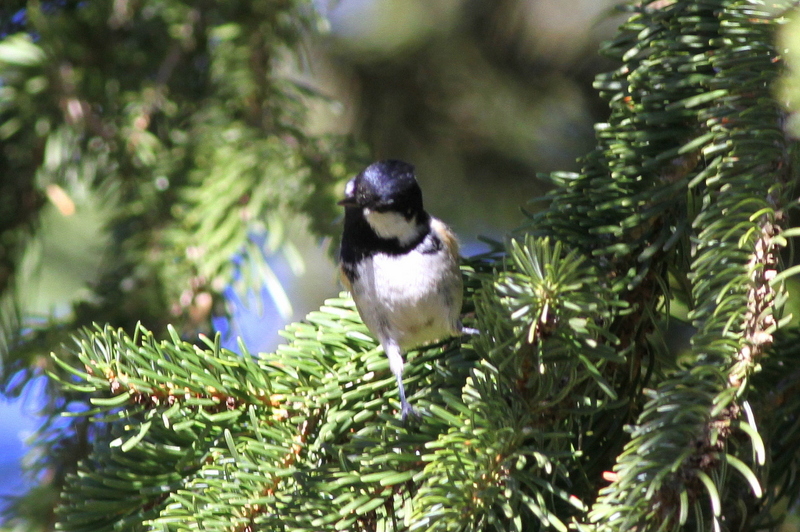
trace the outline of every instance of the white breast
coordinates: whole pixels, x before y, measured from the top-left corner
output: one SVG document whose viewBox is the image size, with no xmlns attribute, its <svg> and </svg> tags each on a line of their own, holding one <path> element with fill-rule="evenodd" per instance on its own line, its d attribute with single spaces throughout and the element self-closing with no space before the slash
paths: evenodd
<svg viewBox="0 0 800 532">
<path fill-rule="evenodd" d="M 461 304 L 461 280 L 456 257 L 451 257 L 445 247 L 435 253 L 422 253 L 415 251 L 400 255 L 378 254 L 362 261 L 359 265 L 353 288 L 354 299 L 364 322 L 382 343 L 395 343 L 405 350 L 458 334 L 458 322 Z"/>
</svg>

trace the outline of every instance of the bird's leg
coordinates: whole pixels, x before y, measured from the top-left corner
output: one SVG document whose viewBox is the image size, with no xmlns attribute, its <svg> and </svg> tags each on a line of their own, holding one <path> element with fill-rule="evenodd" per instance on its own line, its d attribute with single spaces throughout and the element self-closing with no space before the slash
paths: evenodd
<svg viewBox="0 0 800 532">
<path fill-rule="evenodd" d="M 398 387 L 401 404 L 401 419 L 405 420 L 409 414 L 419 418 L 417 411 L 407 402 L 403 381 L 403 370 L 404 362 L 399 347 L 393 344 L 385 345 L 385 351 L 388 357 L 390 368 L 396 379 Z"/>
<path fill-rule="evenodd" d="M 408 402 L 405 396 L 405 392 L 401 374 L 396 376 L 398 385 L 400 398 L 401 402 L 401 419 L 404 420 L 409 416 L 409 414 L 413 417 L 419 417 L 419 414 Z"/>
</svg>

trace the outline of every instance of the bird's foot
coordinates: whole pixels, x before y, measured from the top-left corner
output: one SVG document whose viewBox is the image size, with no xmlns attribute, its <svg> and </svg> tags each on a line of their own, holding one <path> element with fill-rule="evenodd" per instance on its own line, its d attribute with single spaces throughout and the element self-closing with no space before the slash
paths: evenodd
<svg viewBox="0 0 800 532">
<path fill-rule="evenodd" d="M 417 420 L 422 418 L 421 417 L 420 413 L 415 409 L 406 401 L 402 401 L 401 408 L 401 420 L 406 421 L 410 417 Z"/>
</svg>

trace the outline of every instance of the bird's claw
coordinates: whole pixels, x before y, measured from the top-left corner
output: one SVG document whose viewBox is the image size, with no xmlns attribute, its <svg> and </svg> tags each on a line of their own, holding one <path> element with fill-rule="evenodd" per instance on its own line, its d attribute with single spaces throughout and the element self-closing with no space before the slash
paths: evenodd
<svg viewBox="0 0 800 532">
<path fill-rule="evenodd" d="M 420 413 L 415 409 L 406 401 L 403 401 L 401 407 L 401 420 L 405 422 L 410 415 L 412 419 L 420 419 L 421 417 Z"/>
</svg>

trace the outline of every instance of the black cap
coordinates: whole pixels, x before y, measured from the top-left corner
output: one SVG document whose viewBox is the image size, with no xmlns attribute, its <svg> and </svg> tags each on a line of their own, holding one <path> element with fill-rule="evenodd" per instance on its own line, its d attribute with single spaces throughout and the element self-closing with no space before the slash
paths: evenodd
<svg viewBox="0 0 800 532">
<path fill-rule="evenodd" d="M 348 183 L 345 199 L 339 202 L 340 205 L 349 206 L 367 207 L 378 211 L 394 211 L 409 215 L 423 210 L 422 192 L 415 178 L 414 165 L 398 160 L 385 160 L 373 163 L 364 170 Z"/>
</svg>

